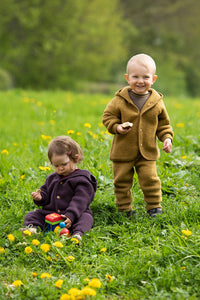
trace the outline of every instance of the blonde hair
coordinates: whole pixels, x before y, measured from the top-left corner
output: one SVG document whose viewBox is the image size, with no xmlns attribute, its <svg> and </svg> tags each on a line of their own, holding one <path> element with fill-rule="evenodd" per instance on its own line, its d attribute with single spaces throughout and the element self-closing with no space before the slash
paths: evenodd
<svg viewBox="0 0 200 300">
<path fill-rule="evenodd" d="M 66 136 L 62 135 L 64 136 L 59 136 L 55 138 L 49 143 L 48 150 L 48 157 L 51 163 L 52 156 L 55 154 L 56 155 L 64 155 L 64 154 L 68 155 L 70 159 L 77 163 L 81 162 L 83 158 L 83 153 L 78 143 L 77 143 L 72 139 L 70 137 Z"/>
<path fill-rule="evenodd" d="M 155 62 L 152 57 L 146 54 L 138 54 L 133 56 L 128 60 L 127 67 L 126 71 L 128 75 L 131 67 L 134 63 L 138 63 L 143 66 L 144 66 L 148 69 L 155 75 L 156 71 L 156 66 Z"/>
</svg>

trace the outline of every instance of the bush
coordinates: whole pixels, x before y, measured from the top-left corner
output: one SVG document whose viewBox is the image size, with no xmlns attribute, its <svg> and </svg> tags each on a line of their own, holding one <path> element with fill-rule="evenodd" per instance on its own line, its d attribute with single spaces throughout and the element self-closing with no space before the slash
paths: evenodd
<svg viewBox="0 0 200 300">
<path fill-rule="evenodd" d="M 11 89 L 13 87 L 13 83 L 12 76 L 11 77 L 10 73 L 3 69 L 0 69 L 0 90 L 4 90 Z"/>
</svg>

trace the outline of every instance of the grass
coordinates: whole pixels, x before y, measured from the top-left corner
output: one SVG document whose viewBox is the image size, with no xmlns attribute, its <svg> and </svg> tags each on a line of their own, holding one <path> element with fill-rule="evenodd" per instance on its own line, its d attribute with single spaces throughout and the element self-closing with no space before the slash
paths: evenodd
<svg viewBox="0 0 200 300">
<path fill-rule="evenodd" d="M 54 299 L 135 299 L 200 299 L 199 289 L 200 277 L 199 273 L 200 259 L 200 214 L 199 210 L 200 142 L 199 130 L 200 126 L 200 101 L 196 99 L 181 99 L 169 98 L 165 100 L 175 134 L 172 154 L 162 152 L 158 164 L 158 172 L 162 182 L 163 201 L 162 205 L 164 214 L 153 220 L 147 217 L 141 191 L 136 176 L 133 189 L 135 214 L 132 220 L 118 214 L 114 202 L 112 179 L 112 166 L 109 160 L 109 152 L 112 138 L 101 124 L 102 112 L 112 96 L 95 94 L 91 95 L 59 91 L 52 92 L 46 91 L 40 92 L 16 90 L 0 93 L 0 204 L 0 223 L 1 227 L 0 248 L 0 295 L 2 299 L 32 299 L 37 300 Z M 35 207 L 29 194 L 40 186 L 51 171 L 39 168 L 50 166 L 47 157 L 47 146 L 50 139 L 61 134 L 69 135 L 81 145 L 84 153 L 84 160 L 80 167 L 87 169 L 97 177 L 98 189 L 91 207 L 94 214 L 94 228 L 83 237 L 83 242 L 78 244 L 70 239 L 64 240 L 52 233 L 38 236 L 23 236 L 18 229 L 23 226 L 24 215 Z M 44 252 L 41 248 L 42 243 L 50 245 L 50 251 Z M 73 296 L 78 291 L 71 288 L 85 291 L 85 296 Z M 60 241 L 64 247 L 56 247 L 55 241 Z M 40 245 L 34 245 L 33 239 L 39 240 Z M 82 290 L 89 285 L 91 289 Z"/>
</svg>

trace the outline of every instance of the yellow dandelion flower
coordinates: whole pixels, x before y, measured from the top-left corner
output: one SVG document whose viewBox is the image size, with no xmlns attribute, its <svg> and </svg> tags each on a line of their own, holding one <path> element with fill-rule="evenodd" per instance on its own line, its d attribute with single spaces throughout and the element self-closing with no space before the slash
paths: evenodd
<svg viewBox="0 0 200 300">
<path fill-rule="evenodd" d="M 182 159 L 187 159 L 187 156 L 182 156 Z"/>
<path fill-rule="evenodd" d="M 96 295 L 96 291 L 93 289 L 89 287 L 85 287 L 81 290 L 81 294 L 85 296 L 95 296 Z"/>
<path fill-rule="evenodd" d="M 25 248 L 25 253 L 28 254 L 29 254 L 34 250 L 29 246 Z"/>
<path fill-rule="evenodd" d="M 51 136 L 49 136 L 41 135 L 42 139 L 46 140 L 50 140 L 51 138 Z"/>
<path fill-rule="evenodd" d="M 47 273 L 42 273 L 40 277 L 41 279 L 46 278 L 51 278 L 53 276 L 51 274 Z"/>
<path fill-rule="evenodd" d="M 91 128 L 92 127 L 90 123 L 86 123 L 85 122 L 84 127 L 89 128 Z"/>
<path fill-rule="evenodd" d="M 79 289 L 75 288 L 71 288 L 68 292 L 69 294 L 73 296 L 77 296 L 81 295 L 81 291 Z"/>
<path fill-rule="evenodd" d="M 74 133 L 74 130 L 68 130 L 67 133 L 69 135 Z"/>
<path fill-rule="evenodd" d="M 51 170 L 50 167 L 46 166 L 48 167 L 39 166 L 39 169 L 43 171 L 47 171 Z"/>
<path fill-rule="evenodd" d="M 186 269 L 186 267 L 182 266 L 184 267 L 179 268 L 182 270 Z"/>
<path fill-rule="evenodd" d="M 107 250 L 107 248 L 103 247 L 105 248 L 100 249 L 100 252 L 106 252 Z"/>
<path fill-rule="evenodd" d="M 53 245 L 59 248 L 65 247 L 63 245 L 60 241 L 57 241 L 53 243 Z"/>
<path fill-rule="evenodd" d="M 49 122 L 51 125 L 55 125 L 55 120 L 49 120 Z"/>
<path fill-rule="evenodd" d="M 70 262 L 71 262 L 76 259 L 75 258 L 74 256 L 73 256 L 69 256 L 65 258 Z"/>
<path fill-rule="evenodd" d="M 24 174 L 20 176 L 20 178 L 22 181 L 25 177 L 25 174 Z"/>
<path fill-rule="evenodd" d="M 43 102 L 39 101 L 35 104 L 40 107 L 41 105 L 42 107 L 42 103 Z"/>
<path fill-rule="evenodd" d="M 80 241 L 76 238 L 71 238 L 71 241 L 75 243 L 76 244 L 80 243 L 78 242 Z"/>
<path fill-rule="evenodd" d="M 50 251 L 50 247 L 52 247 L 48 244 L 42 244 L 40 247 L 43 252 L 48 253 L 46 252 Z"/>
<path fill-rule="evenodd" d="M 98 123 L 98 124 L 99 127 L 103 127 L 104 126 L 103 123 Z"/>
<path fill-rule="evenodd" d="M 90 280 L 89 278 L 85 278 L 84 280 L 87 284 Z"/>
<path fill-rule="evenodd" d="M 100 280 L 96 278 L 93 278 L 88 284 L 88 286 L 96 288 L 100 288 L 101 286 L 102 285 Z"/>
<path fill-rule="evenodd" d="M 193 233 L 189 230 L 182 230 L 182 232 L 185 236 L 189 236 Z"/>
<path fill-rule="evenodd" d="M 56 110 L 53 110 L 53 113 L 56 113 Z"/>
<path fill-rule="evenodd" d="M 107 274 L 106 274 L 105 278 L 108 282 L 112 282 L 113 281 L 113 277 L 111 275 Z"/>
<path fill-rule="evenodd" d="M 83 134 L 79 132 L 76 133 L 77 136 L 81 136 Z"/>
<path fill-rule="evenodd" d="M 36 239 L 33 239 L 32 241 L 32 245 L 36 245 L 36 246 L 40 244 L 40 241 Z"/>
<path fill-rule="evenodd" d="M 178 128 L 183 128 L 185 126 L 184 123 L 177 123 L 176 126 Z"/>
<path fill-rule="evenodd" d="M 5 253 L 5 249 L 2 247 L 0 247 L 0 254 Z"/>
<path fill-rule="evenodd" d="M 14 142 L 13 145 L 14 146 L 18 146 L 18 143 Z"/>
<path fill-rule="evenodd" d="M 4 154 L 8 155 L 9 153 L 7 149 L 5 149 L 0 152 L 3 154 Z"/>
<path fill-rule="evenodd" d="M 8 234 L 8 236 L 7 236 L 9 241 L 13 242 L 15 239 L 14 235 L 12 234 Z"/>
<path fill-rule="evenodd" d="M 60 288 L 61 288 L 62 284 L 63 284 L 63 280 L 60 279 L 55 282 L 55 287 Z"/>
<path fill-rule="evenodd" d="M 109 135 L 112 135 L 107 129 L 105 133 Z"/>
<path fill-rule="evenodd" d="M 50 261 L 53 259 L 49 256 L 47 256 L 46 259 Z"/>
<path fill-rule="evenodd" d="M 27 230 L 24 230 L 23 233 L 24 235 L 31 236 L 31 231 Z"/>
<path fill-rule="evenodd" d="M 16 287 L 18 287 L 24 284 L 22 282 L 21 280 L 15 280 L 12 284 Z"/>
<path fill-rule="evenodd" d="M 35 277 L 37 277 L 37 273 L 36 272 L 32 272 L 32 276 Z"/>
<path fill-rule="evenodd" d="M 60 300 L 73 300 L 76 298 L 74 296 L 66 294 L 62 294 L 64 295 L 61 295 Z"/>
</svg>

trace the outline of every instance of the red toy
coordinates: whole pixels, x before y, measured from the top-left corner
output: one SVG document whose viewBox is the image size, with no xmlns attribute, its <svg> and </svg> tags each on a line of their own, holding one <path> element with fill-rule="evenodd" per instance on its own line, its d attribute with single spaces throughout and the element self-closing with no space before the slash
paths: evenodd
<svg viewBox="0 0 200 300">
<path fill-rule="evenodd" d="M 48 231 L 53 231 L 57 234 L 58 233 L 61 235 L 65 235 L 69 236 L 70 235 L 70 231 L 66 228 L 65 227 L 65 223 L 63 222 L 64 220 L 60 215 L 56 213 L 54 213 L 46 215 L 45 220 L 48 226 Z"/>
</svg>

